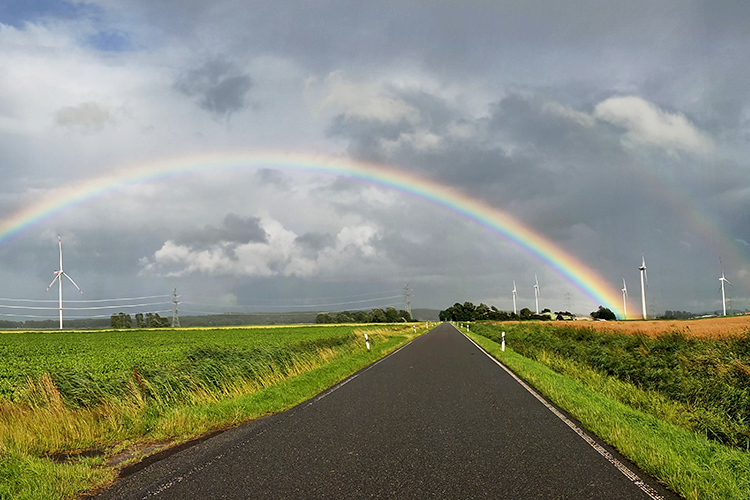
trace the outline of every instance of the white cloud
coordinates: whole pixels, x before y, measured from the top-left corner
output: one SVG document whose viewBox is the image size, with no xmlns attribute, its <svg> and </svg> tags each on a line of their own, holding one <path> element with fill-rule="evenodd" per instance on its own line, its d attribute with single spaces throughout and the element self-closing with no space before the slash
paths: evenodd
<svg viewBox="0 0 750 500">
<path fill-rule="evenodd" d="M 311 255 L 309 248 L 305 248 L 297 240 L 298 235 L 283 226 L 279 221 L 267 217 L 262 219 L 261 224 L 267 235 L 267 241 L 233 245 L 223 242 L 217 242 L 207 249 L 196 249 L 189 245 L 181 245 L 168 240 L 151 258 L 141 258 L 141 274 L 155 274 L 160 276 L 179 277 L 195 273 L 215 276 L 234 275 L 267 277 L 278 276 L 310 277 L 344 270 L 352 264 L 361 261 L 379 258 L 375 244 L 380 237 L 380 231 L 372 225 L 345 226 L 337 233 L 333 246 L 324 247 Z"/>
<path fill-rule="evenodd" d="M 413 124 L 420 123 L 419 110 L 400 99 L 390 96 L 384 84 L 379 82 L 367 83 L 357 83 L 350 81 L 342 71 L 337 71 L 328 75 L 322 83 L 324 96 L 317 106 L 318 111 L 332 111 L 336 114 L 343 114 L 360 118 L 388 123 L 397 123 L 403 120 Z M 313 78 L 306 82 L 308 93 L 313 92 L 313 87 L 318 84 L 318 80 Z"/>
<path fill-rule="evenodd" d="M 597 118 L 628 130 L 622 141 L 629 146 L 650 145 L 662 148 L 671 154 L 683 151 L 700 154 L 709 153 L 713 148 L 712 140 L 696 128 L 683 114 L 664 111 L 652 103 L 636 96 L 611 97 L 598 104 L 595 109 L 594 114 Z"/>
<path fill-rule="evenodd" d="M 585 127 L 590 127 L 595 124 L 596 120 L 592 115 L 574 109 L 556 102 L 547 102 L 542 107 L 543 111 L 561 117 L 571 120 Z"/>
<path fill-rule="evenodd" d="M 111 115 L 108 109 L 94 102 L 86 102 L 76 106 L 66 106 L 59 109 L 56 114 L 55 118 L 57 123 L 61 126 L 78 129 L 85 132 L 101 130 L 107 122 L 111 120 Z"/>
</svg>

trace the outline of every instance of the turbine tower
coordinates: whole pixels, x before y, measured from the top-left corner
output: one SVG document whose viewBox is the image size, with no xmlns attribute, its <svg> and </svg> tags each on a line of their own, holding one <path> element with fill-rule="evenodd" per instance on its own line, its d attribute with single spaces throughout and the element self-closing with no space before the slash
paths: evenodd
<svg viewBox="0 0 750 500">
<path fill-rule="evenodd" d="M 725 286 L 725 282 L 733 286 L 731 282 L 725 278 L 725 276 L 723 270 L 722 271 L 722 275 L 719 279 L 721 283 L 722 304 L 723 308 L 723 316 L 727 316 L 726 307 Z"/>
<path fill-rule="evenodd" d="M 534 288 L 535 298 L 536 310 L 536 314 L 539 315 L 539 305 L 538 301 L 539 295 L 539 288 L 538 279 L 536 273 L 535 274 L 535 281 Z"/>
<path fill-rule="evenodd" d="M 516 284 L 514 280 L 513 282 L 513 288 L 512 292 L 513 302 L 513 311 L 514 315 L 517 315 L 517 310 L 516 303 L 517 295 Z"/>
<path fill-rule="evenodd" d="M 642 256 L 642 265 L 638 268 L 640 271 L 641 286 L 642 296 L 642 310 L 643 320 L 647 319 L 646 298 L 645 290 L 647 286 L 647 275 L 645 262 L 645 258 L 646 257 Z"/>
<path fill-rule="evenodd" d="M 55 271 L 55 277 L 48 287 L 47 292 L 54 284 L 56 280 L 59 284 L 59 319 L 60 329 L 63 330 L 63 312 L 62 289 L 63 276 L 64 276 L 73 283 L 81 294 L 83 294 L 82 290 L 78 286 L 70 276 L 66 274 L 63 270 L 61 239 L 60 235 L 58 233 L 59 253 L 59 260 L 60 266 L 58 271 Z"/>
<path fill-rule="evenodd" d="M 622 290 L 623 298 L 623 318 L 627 320 L 627 303 L 628 293 L 624 277 L 623 280 L 623 286 Z"/>
</svg>

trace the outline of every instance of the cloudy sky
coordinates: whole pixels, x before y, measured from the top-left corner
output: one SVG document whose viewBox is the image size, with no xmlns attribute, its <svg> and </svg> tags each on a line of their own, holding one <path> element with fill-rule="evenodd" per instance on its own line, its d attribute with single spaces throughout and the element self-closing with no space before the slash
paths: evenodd
<svg viewBox="0 0 750 500">
<path fill-rule="evenodd" d="M 444 183 L 506 211 L 595 269 L 618 291 L 626 279 L 634 311 L 638 304 L 638 266 L 644 254 L 649 272 L 648 308 L 659 315 L 669 308 L 699 312 L 720 309 L 719 278 L 722 268 L 733 285 L 728 292 L 736 309 L 750 308 L 750 3 L 731 1 L 492 1 L 414 2 L 178 0 L 0 1 L 0 213 L 4 218 L 60 189 L 108 173 L 169 158 L 242 151 L 290 151 L 373 161 Z M 181 313 L 305 309 L 349 309 L 404 304 L 399 295 L 408 281 L 414 307 L 444 308 L 458 301 L 485 302 L 509 311 L 513 279 L 519 288 L 519 307 L 533 307 L 533 273 L 539 274 L 542 307 L 587 314 L 599 305 L 534 256 L 476 224 L 418 199 L 366 183 L 275 168 L 221 170 L 141 183 L 68 207 L 0 242 L 0 295 L 6 299 L 55 300 L 54 291 L 44 293 L 57 268 L 57 234 L 62 233 L 66 270 L 84 290 L 87 301 L 169 294 L 176 287 L 182 297 Z M 55 311 L 3 309 L 0 313 L 55 317 Z M 80 299 L 71 284 L 65 297 Z"/>
</svg>

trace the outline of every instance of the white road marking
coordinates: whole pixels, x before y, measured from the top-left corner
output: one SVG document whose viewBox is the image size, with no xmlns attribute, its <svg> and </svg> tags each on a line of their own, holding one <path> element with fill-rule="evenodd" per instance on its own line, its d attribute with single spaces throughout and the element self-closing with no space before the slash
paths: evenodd
<svg viewBox="0 0 750 500">
<path fill-rule="evenodd" d="M 558 410 L 508 368 L 492 356 L 473 340 L 461 332 L 464 336 L 493 361 L 505 371 L 555 415 L 569 427 L 632 482 L 651 498 L 654 500 L 665 500 L 662 496 L 649 485 L 644 482 L 640 477 L 612 455 L 579 427 Z"/>
</svg>

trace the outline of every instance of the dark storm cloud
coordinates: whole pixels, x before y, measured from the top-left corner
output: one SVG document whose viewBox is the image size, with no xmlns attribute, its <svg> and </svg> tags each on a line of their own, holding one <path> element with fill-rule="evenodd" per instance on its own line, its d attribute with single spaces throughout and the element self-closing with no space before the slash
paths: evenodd
<svg viewBox="0 0 750 500">
<path fill-rule="evenodd" d="M 223 243 L 234 244 L 244 244 L 252 242 L 259 243 L 267 243 L 267 234 L 261 225 L 259 217 L 244 217 L 231 213 L 226 215 L 220 227 L 216 227 L 212 225 L 206 225 L 204 228 L 185 233 L 178 239 L 178 243 L 202 247 Z"/>
<path fill-rule="evenodd" d="M 179 78 L 175 84 L 175 88 L 180 92 L 188 96 L 197 98 L 197 102 L 200 107 L 216 116 L 228 118 L 231 114 L 247 108 L 246 96 L 254 84 L 250 76 L 242 72 L 239 67 L 221 58 L 216 58 L 205 62 L 202 66 L 188 71 Z"/>
</svg>

